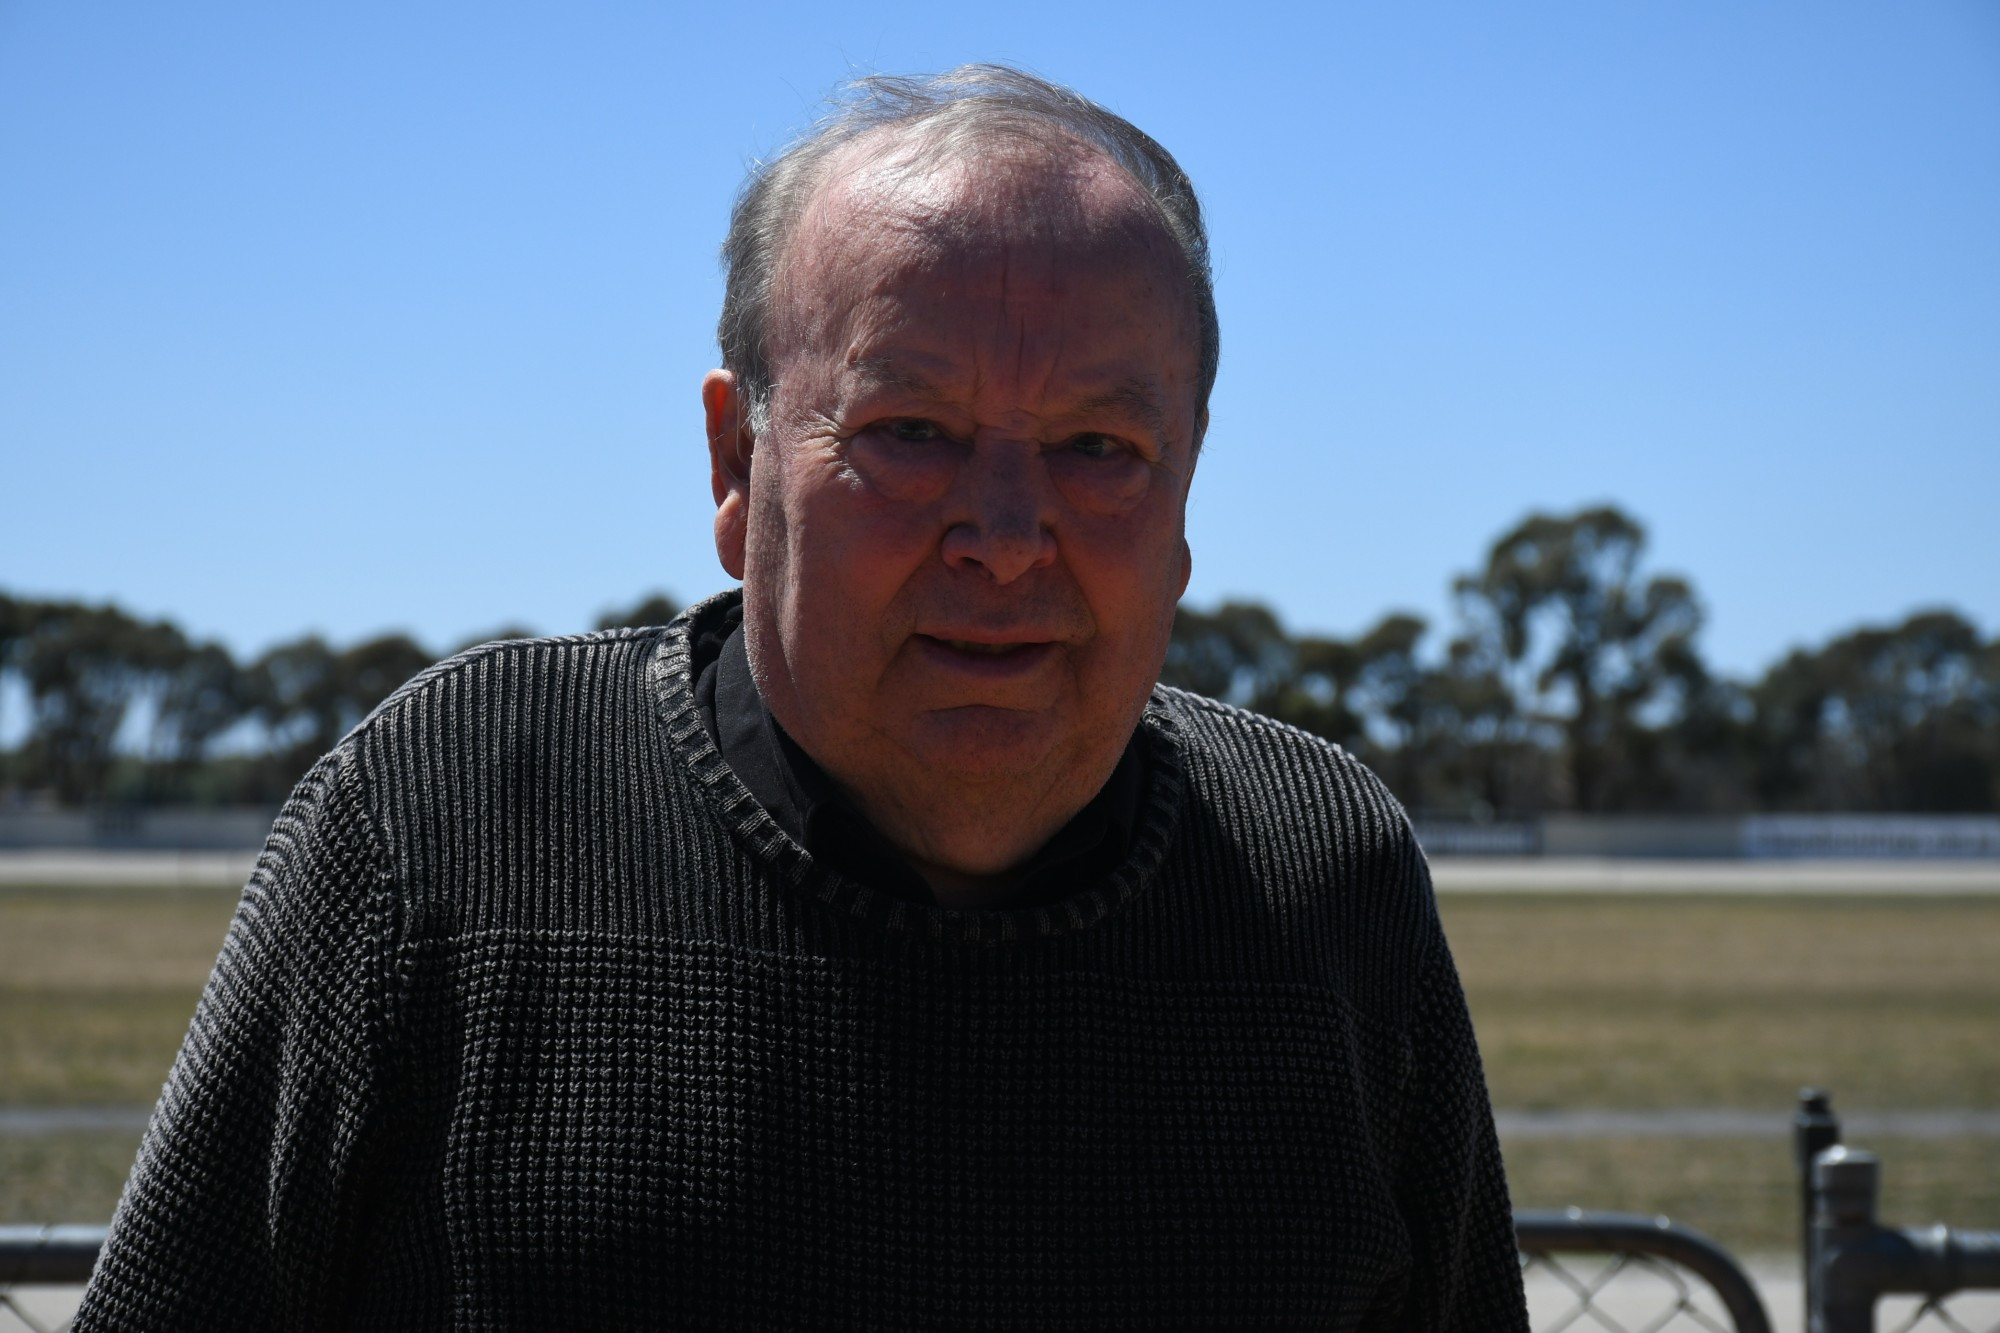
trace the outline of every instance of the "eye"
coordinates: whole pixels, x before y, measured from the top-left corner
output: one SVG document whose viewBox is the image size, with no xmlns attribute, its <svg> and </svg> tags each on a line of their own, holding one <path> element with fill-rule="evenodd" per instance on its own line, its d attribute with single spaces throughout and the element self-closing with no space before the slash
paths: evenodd
<svg viewBox="0 0 2000 1333">
<path fill-rule="evenodd" d="M 1109 457 L 1120 451 L 1120 442 L 1112 436 L 1094 432 L 1087 432 L 1072 437 L 1065 442 L 1066 447 L 1073 453 L 1089 459 L 1100 459 Z"/>
<path fill-rule="evenodd" d="M 907 442 L 930 442 L 944 438 L 944 433 L 937 423 L 925 419 L 901 418 L 885 422 L 885 428 L 894 438 Z"/>
</svg>

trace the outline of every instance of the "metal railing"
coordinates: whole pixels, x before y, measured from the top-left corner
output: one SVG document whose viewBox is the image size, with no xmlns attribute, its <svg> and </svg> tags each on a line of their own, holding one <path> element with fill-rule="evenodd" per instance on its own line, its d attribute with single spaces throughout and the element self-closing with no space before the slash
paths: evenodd
<svg viewBox="0 0 2000 1333">
<path fill-rule="evenodd" d="M 1876 1204 L 1882 1192 L 1882 1165 L 1875 1156 L 1840 1144 L 1840 1124 L 1825 1092 L 1806 1088 L 1792 1132 L 1802 1180 L 1806 1269 L 1806 1333 L 1875 1333 L 1877 1304 L 1887 1295 L 1915 1295 L 1923 1300 L 1896 1328 L 1896 1333 L 1933 1329 L 1970 1333 L 1970 1327 L 1953 1311 L 1945 1297 L 1966 1291 L 2000 1291 L 2000 1231 L 1956 1231 L 1940 1222 L 1932 1227 L 1885 1227 L 1876 1221 Z M 1989 1333 L 2000 1333 L 2000 1323 L 1991 1323 Z"/>
<path fill-rule="evenodd" d="M 1727 1252 L 1703 1234 L 1665 1219 L 1614 1213 L 1592 1213 L 1573 1208 L 1562 1212 L 1521 1212 L 1514 1216 L 1517 1240 L 1525 1275 L 1547 1274 L 1566 1292 L 1567 1303 L 1538 1328 L 1538 1333 L 1552 1333 L 1573 1328 L 1663 1330 L 1688 1327 L 1719 1333 L 1772 1333 L 1768 1315 L 1752 1280 Z M 1578 1256 L 1594 1256 L 1595 1263 L 1579 1263 Z"/>
<path fill-rule="evenodd" d="M 1565 1212 L 1516 1214 L 1515 1223 L 1524 1271 L 1544 1276 L 1564 1293 L 1561 1306 L 1537 1333 L 1555 1333 L 1574 1328 L 1659 1331 L 1686 1327 L 1720 1333 L 1770 1333 L 1770 1324 L 1751 1281 L 1723 1249 L 1701 1234 L 1662 1219 L 1572 1210 Z M 79 1285 L 87 1281 L 106 1232 L 102 1226 L 14 1227 L 0 1227 L 0 1332 L 23 1328 L 38 1333 L 60 1333 L 65 1323 L 39 1321 L 35 1313 L 15 1299 L 14 1287 Z"/>
<path fill-rule="evenodd" d="M 1665 1330 L 1686 1327 L 1721 1333 L 1770 1333 L 1770 1324 L 1750 1280 L 1723 1249 L 1701 1234 L 1661 1219 L 1573 1210 L 1566 1212 L 1516 1214 L 1515 1224 L 1524 1270 L 1545 1275 L 1565 1292 L 1564 1306 L 1537 1333 L 1551 1333 L 1574 1328 Z M 64 1324 L 42 1322 L 13 1296 L 14 1286 L 75 1286 L 87 1281 L 106 1232 L 102 1226 L 14 1227 L 0 1227 L 0 1329 L 10 1333 L 17 1325 L 38 1333 L 59 1333 Z"/>
<path fill-rule="evenodd" d="M 1795 1123 L 1795 1154 L 1802 1168 L 1807 1333 L 1875 1333 L 1878 1302 L 1886 1295 L 1915 1295 L 1923 1298 L 1895 1333 L 1932 1329 L 1971 1333 L 1970 1326 L 1954 1313 L 1946 1298 L 1961 1292 L 2000 1291 L 2000 1232 L 1960 1232 L 1940 1223 L 1928 1228 L 1892 1228 L 1877 1222 L 1881 1166 L 1874 1154 L 1842 1145 L 1838 1123 L 1825 1092 L 1810 1089 L 1801 1094 L 1801 1112 Z M 1991 1333 L 2000 1333 L 2000 1322 L 1986 1326 Z"/>
<path fill-rule="evenodd" d="M 60 1333 L 68 1327 L 68 1320 L 48 1321 L 17 1297 L 16 1287 L 75 1286 L 87 1281 L 107 1233 L 104 1226 L 61 1225 L 57 1226 L 0 1226 L 0 1330 L 26 1329 L 31 1333 Z"/>
</svg>

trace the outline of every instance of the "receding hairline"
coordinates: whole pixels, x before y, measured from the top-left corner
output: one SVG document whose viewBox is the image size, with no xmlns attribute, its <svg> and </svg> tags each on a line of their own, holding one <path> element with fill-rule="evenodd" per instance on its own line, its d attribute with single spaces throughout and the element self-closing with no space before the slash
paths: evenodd
<svg viewBox="0 0 2000 1333">
<path fill-rule="evenodd" d="M 1018 188 L 1013 197 L 1043 198 L 1058 206 L 1026 213 L 1027 223 L 1054 238 L 1124 239 L 1180 293 L 1191 328 L 1200 325 L 1200 292 L 1185 270 L 1180 247 L 1164 212 L 1139 179 L 1099 146 L 1067 134 L 1034 140 L 1024 135 L 1001 135 L 1019 151 L 976 159 L 963 151 L 934 156 L 925 150 L 932 140 L 921 123 L 880 126 L 839 147 L 824 163 L 772 266 L 771 309 L 774 315 L 788 306 L 800 257 L 838 232 L 851 243 L 860 219 L 871 217 L 880 225 L 907 220 L 950 241 L 973 241 L 984 222 L 997 240 L 1005 234 L 1004 222 L 1024 216 L 1009 209 L 1004 191 L 988 188 L 995 179 L 1010 178 Z M 908 208 L 914 183 L 925 179 L 950 183 L 935 196 L 940 207 L 930 218 Z M 840 210 L 842 200 L 866 203 L 871 197 L 897 201 L 900 207 L 873 214 L 858 209 Z M 1054 189 L 1036 190 L 1039 182 L 1061 182 Z"/>
<path fill-rule="evenodd" d="M 1058 129 L 1031 137 L 1025 127 L 980 125 L 963 128 L 964 133 L 946 134 L 924 122 L 878 126 L 837 147 L 820 166 L 788 238 L 784 253 L 788 255 L 803 227 L 840 189 L 873 178 L 890 188 L 921 179 L 957 179 L 976 183 L 983 178 L 1069 182 L 1068 187 L 1046 191 L 1049 199 L 1078 198 L 1096 181 L 1116 181 L 1121 212 L 1143 219 L 1169 247 L 1177 246 L 1170 222 L 1159 203 L 1133 173 L 1100 146 Z M 969 149 L 980 148 L 977 158 Z"/>
<path fill-rule="evenodd" d="M 1179 275 L 1194 295 L 1199 400 L 1205 407 L 1219 367 L 1220 337 L 1207 232 L 1192 181 L 1169 152 L 1136 125 L 1075 91 L 1013 66 L 974 63 L 926 77 L 865 76 L 843 86 L 828 98 L 829 113 L 772 159 L 753 166 L 736 198 L 722 250 L 726 286 L 717 331 L 723 367 L 739 378 L 752 424 L 761 430 L 774 379 L 769 350 L 778 263 L 789 251 L 806 205 L 822 185 L 827 163 L 856 140 L 928 146 L 931 156 L 984 161 L 1000 156 L 1048 156 L 1054 142 L 1081 157 L 1103 156 L 1130 177 L 1153 206 L 1177 256 Z"/>
</svg>

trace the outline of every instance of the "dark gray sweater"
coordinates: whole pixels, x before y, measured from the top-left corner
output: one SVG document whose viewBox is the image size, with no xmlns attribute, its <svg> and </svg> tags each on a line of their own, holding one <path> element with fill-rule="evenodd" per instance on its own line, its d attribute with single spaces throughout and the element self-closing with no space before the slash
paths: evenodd
<svg viewBox="0 0 2000 1333">
<path fill-rule="evenodd" d="M 1408 824 L 1376 780 L 1335 747 L 1268 720 L 1163 688 L 1146 711 L 1150 787 L 1129 857 L 1096 888 L 1050 906 L 1012 911 L 950 911 L 888 896 L 817 866 L 750 798 L 709 742 L 690 693 L 689 619 L 721 615 L 730 596 L 695 607 L 669 628 L 486 646 L 431 669 L 379 708 L 302 782 L 273 828 L 144 1143 L 76 1329 L 1029 1328 L 1193 1327 L 1512 1330 L 1526 1327 L 1501 1165 L 1467 1013 Z"/>
</svg>

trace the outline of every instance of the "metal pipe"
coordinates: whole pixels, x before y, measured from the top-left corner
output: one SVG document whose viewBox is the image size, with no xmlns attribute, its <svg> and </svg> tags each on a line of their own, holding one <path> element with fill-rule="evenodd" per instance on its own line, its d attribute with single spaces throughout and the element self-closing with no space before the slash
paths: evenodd
<svg viewBox="0 0 2000 1333">
<path fill-rule="evenodd" d="M 1517 1246 L 1523 1253 L 1601 1253 L 1651 1255 L 1666 1259 L 1694 1273 L 1712 1288 L 1730 1315 L 1737 1333 L 1771 1333 L 1770 1319 L 1752 1281 L 1725 1249 L 1703 1234 L 1660 1217 L 1589 1212 L 1574 1208 L 1555 1212 L 1528 1211 L 1514 1214 Z"/>
<path fill-rule="evenodd" d="M 0 1284 L 76 1284 L 88 1281 L 106 1234 L 106 1227 L 79 1225 L 0 1225 Z"/>
</svg>

